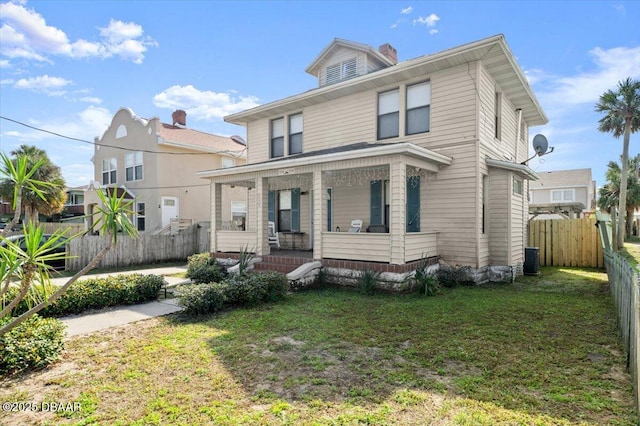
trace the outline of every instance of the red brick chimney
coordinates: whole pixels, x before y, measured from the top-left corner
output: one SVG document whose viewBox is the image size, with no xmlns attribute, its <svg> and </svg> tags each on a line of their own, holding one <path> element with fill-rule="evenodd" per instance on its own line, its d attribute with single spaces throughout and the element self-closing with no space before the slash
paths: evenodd
<svg viewBox="0 0 640 426">
<path fill-rule="evenodd" d="M 173 126 L 179 126 L 186 127 L 186 112 L 183 110 L 177 110 L 172 113 Z"/>
<path fill-rule="evenodd" d="M 384 56 L 390 60 L 393 64 L 397 64 L 398 60 L 397 55 L 397 50 L 387 42 L 379 47 L 379 52 Z"/>
</svg>

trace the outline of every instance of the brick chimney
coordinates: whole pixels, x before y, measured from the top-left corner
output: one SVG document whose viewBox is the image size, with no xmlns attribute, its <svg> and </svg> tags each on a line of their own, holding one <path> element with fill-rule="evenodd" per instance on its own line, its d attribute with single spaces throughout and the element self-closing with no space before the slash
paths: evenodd
<svg viewBox="0 0 640 426">
<path fill-rule="evenodd" d="M 393 64 L 397 64 L 398 61 L 397 56 L 397 50 L 387 42 L 379 47 L 379 52 L 384 56 L 390 60 Z"/>
<path fill-rule="evenodd" d="M 173 126 L 183 127 L 186 127 L 186 112 L 183 110 L 177 110 L 172 113 Z"/>
</svg>

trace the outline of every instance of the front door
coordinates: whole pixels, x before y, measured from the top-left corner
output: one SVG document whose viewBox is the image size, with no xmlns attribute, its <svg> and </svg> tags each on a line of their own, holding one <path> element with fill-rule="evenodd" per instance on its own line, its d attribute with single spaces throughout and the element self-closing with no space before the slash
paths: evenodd
<svg viewBox="0 0 640 426">
<path fill-rule="evenodd" d="M 173 218 L 177 219 L 179 216 L 179 199 L 176 197 L 172 197 L 164 196 L 160 198 L 162 207 L 161 211 L 162 223 L 162 228 L 168 226 Z"/>
</svg>

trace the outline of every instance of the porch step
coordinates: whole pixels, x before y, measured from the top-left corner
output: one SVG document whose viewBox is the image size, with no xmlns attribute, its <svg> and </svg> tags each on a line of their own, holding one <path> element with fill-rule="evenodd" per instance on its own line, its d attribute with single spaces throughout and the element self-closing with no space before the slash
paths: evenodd
<svg viewBox="0 0 640 426">
<path fill-rule="evenodd" d="M 310 259 L 302 258 L 275 256 L 265 255 L 267 256 L 262 256 L 262 262 L 256 263 L 254 271 L 274 271 L 284 273 L 286 274 L 296 269 L 300 266 L 309 261 Z"/>
</svg>

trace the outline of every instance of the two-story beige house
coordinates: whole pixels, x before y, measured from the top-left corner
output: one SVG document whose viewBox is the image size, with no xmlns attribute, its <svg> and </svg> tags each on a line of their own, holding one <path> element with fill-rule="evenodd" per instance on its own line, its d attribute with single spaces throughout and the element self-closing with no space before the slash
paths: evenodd
<svg viewBox="0 0 640 426">
<path fill-rule="evenodd" d="M 528 158 L 528 127 L 544 124 L 548 121 L 502 34 L 436 53 L 398 63 L 397 51 L 387 43 L 377 50 L 367 45 L 335 38 L 305 70 L 317 77 L 318 88 L 225 117 L 228 122 L 247 127 L 248 164 L 233 169 L 209 170 L 198 175 L 211 181 L 212 219 L 211 252 L 237 252 L 240 246 L 253 247 L 258 255 L 269 254 L 268 226 L 271 221 L 281 237 L 295 237 L 298 247 L 309 249 L 314 259 L 329 267 L 376 270 L 401 273 L 411 271 L 424 258 L 472 268 L 479 282 L 496 276 L 505 279 L 522 272 L 528 211 L 528 181 L 538 177 L 524 162 Z M 248 186 L 248 225 L 245 231 L 222 230 L 222 188 L 228 186 Z M 351 225 L 355 219 L 363 222 L 359 233 Z"/>
<path fill-rule="evenodd" d="M 129 108 L 122 108 L 114 116 L 110 125 L 103 135 L 95 139 L 95 149 L 93 158 L 95 179 L 84 194 L 85 212 L 90 215 L 99 201 L 95 191 L 106 189 L 109 194 L 116 193 L 135 200 L 133 222 L 142 234 L 167 233 L 177 230 L 176 223 L 190 224 L 210 221 L 210 195 L 209 184 L 196 176 L 196 172 L 207 169 L 232 168 L 246 163 L 246 146 L 242 138 L 218 136 L 188 128 L 186 124 L 186 111 L 179 110 L 172 113 L 172 123 L 161 122 L 159 118 L 145 119 L 137 116 Z M 228 188 L 222 195 L 220 217 L 228 228 L 242 228 L 246 217 L 246 188 L 239 187 L 235 189 Z M 94 226 L 89 215 L 88 229 Z"/>
<path fill-rule="evenodd" d="M 595 211 L 596 205 L 596 183 L 592 178 L 592 172 L 590 168 L 579 169 L 538 172 L 539 179 L 531 184 L 529 188 L 529 208 L 532 219 L 554 219 L 584 217 Z"/>
</svg>

